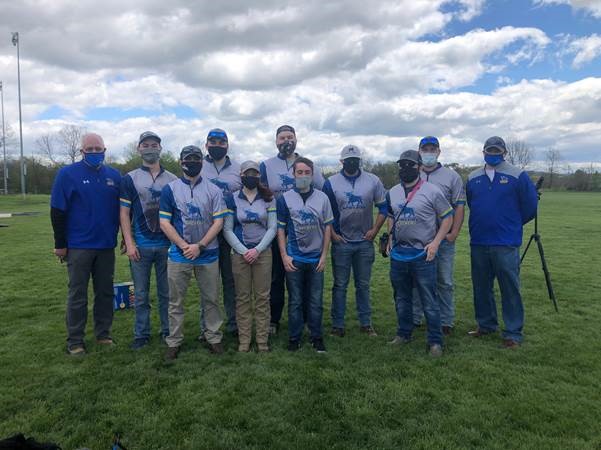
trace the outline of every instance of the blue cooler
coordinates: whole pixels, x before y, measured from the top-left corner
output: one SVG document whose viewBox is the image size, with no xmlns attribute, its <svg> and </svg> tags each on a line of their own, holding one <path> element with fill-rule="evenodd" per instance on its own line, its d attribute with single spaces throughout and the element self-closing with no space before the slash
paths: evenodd
<svg viewBox="0 0 601 450">
<path fill-rule="evenodd" d="M 118 283 L 114 284 L 114 311 L 118 310 L 134 308 L 135 302 L 134 286 L 133 282 L 125 282 L 123 283 Z"/>
</svg>

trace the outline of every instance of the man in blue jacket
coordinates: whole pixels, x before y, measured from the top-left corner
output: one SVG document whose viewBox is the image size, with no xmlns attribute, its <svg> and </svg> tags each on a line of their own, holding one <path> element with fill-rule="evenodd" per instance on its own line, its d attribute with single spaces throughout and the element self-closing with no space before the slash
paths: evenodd
<svg viewBox="0 0 601 450">
<path fill-rule="evenodd" d="M 533 219 L 536 213 L 538 200 L 535 187 L 526 172 L 508 163 L 504 159 L 507 152 L 505 143 L 501 137 L 493 136 L 485 142 L 483 151 L 485 166 L 474 171 L 469 175 L 466 188 L 467 202 L 470 209 L 469 226 L 471 250 L 471 268 L 474 298 L 475 315 L 478 325 L 477 329 L 469 332 L 470 336 L 477 337 L 496 332 L 498 325 L 496 306 L 493 288 L 496 277 L 501 293 L 502 311 L 505 328 L 503 332 L 503 348 L 517 348 L 523 340 L 524 309 L 520 292 L 520 282 L 519 275 L 520 263 L 519 248 L 522 242 L 523 225 Z"/>
<path fill-rule="evenodd" d="M 67 335 L 67 353 L 73 356 L 85 355 L 86 351 L 84 340 L 88 311 L 88 287 L 90 276 L 93 280 L 94 298 L 94 331 L 97 343 L 103 345 L 112 345 L 111 329 L 113 318 L 113 277 L 115 261 L 114 249 L 116 245 L 119 225 L 119 191 L 121 176 L 115 169 L 103 164 L 106 150 L 103 140 L 98 134 L 89 133 L 83 136 L 81 146 L 82 161 L 77 162 L 60 169 L 55 179 L 51 196 L 51 218 L 54 234 L 55 245 L 54 252 L 61 262 L 67 261 L 69 284 L 66 317 Z"/>
</svg>

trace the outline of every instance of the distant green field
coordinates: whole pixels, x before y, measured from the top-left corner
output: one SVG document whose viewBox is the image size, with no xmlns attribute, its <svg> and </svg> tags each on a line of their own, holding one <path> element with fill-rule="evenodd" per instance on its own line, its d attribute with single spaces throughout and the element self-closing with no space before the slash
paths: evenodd
<svg viewBox="0 0 601 450">
<path fill-rule="evenodd" d="M 548 298 L 536 248 L 529 252 L 521 273 L 526 312 L 525 344 L 517 351 L 499 349 L 499 335 L 475 341 L 465 335 L 474 325 L 466 229 L 459 240 L 455 275 L 458 324 L 442 359 L 430 360 L 425 351 L 424 330 L 418 331 L 416 342 L 401 349 L 385 344 L 395 331 L 395 319 L 388 273 L 388 261 L 378 256 L 373 281 L 374 324 L 380 337 L 368 338 L 359 333 L 351 294 L 346 338 L 326 338 L 328 354 L 318 355 L 307 345 L 297 354 L 287 353 L 285 328 L 269 355 L 237 354 L 234 339 L 226 339 L 226 355 L 212 356 L 195 341 L 198 328 L 198 289 L 189 291 L 185 344 L 179 360 L 170 366 L 162 362 L 163 349 L 156 338 L 151 347 L 136 354 L 127 347 L 132 337 L 133 311 L 123 311 L 115 314 L 114 336 L 119 346 L 113 349 L 98 349 L 88 326 L 88 356 L 76 360 L 65 355 L 64 316 L 67 284 L 66 269 L 51 254 L 53 243 L 46 196 L 0 197 L 0 212 L 41 211 L 40 216 L 0 219 L 0 249 L 0 438 L 18 432 L 61 444 L 63 448 L 108 449 L 114 432 L 119 430 L 128 449 L 402 448 L 601 449 L 601 194 L 545 193 L 540 206 L 540 227 L 560 310 L 556 315 Z M 119 256 L 115 281 L 130 281 L 127 259 Z M 328 331 L 331 279 L 328 271 L 325 298 L 324 328 Z M 526 228 L 525 240 L 533 228 Z"/>
</svg>

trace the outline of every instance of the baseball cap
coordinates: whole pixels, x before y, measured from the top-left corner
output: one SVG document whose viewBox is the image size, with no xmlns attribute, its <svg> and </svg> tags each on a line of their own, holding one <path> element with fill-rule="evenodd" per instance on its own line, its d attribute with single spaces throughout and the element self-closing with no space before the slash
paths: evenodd
<svg viewBox="0 0 601 450">
<path fill-rule="evenodd" d="M 402 152 L 399 159 L 396 163 L 400 163 L 402 161 L 410 161 L 415 163 L 420 164 L 422 163 L 421 156 L 420 156 L 418 151 L 414 150 L 407 150 L 403 152 Z"/>
<path fill-rule="evenodd" d="M 344 146 L 341 152 L 340 159 L 343 160 L 349 158 L 361 158 L 361 151 L 357 146 L 353 145 L 348 145 Z"/>
<path fill-rule="evenodd" d="M 423 146 L 428 145 L 433 145 L 437 147 L 439 147 L 439 142 L 437 138 L 433 136 L 426 136 L 420 140 L 419 146 L 420 150 Z"/>
<path fill-rule="evenodd" d="M 248 170 L 253 169 L 257 171 L 258 172 L 260 172 L 259 164 L 258 163 L 250 160 L 243 162 L 240 167 L 242 169 L 240 170 L 242 174 Z"/>
<path fill-rule="evenodd" d="M 210 130 L 207 136 L 207 141 L 211 138 L 221 139 L 227 141 L 229 140 L 225 131 L 219 128 L 215 128 Z"/>
<path fill-rule="evenodd" d="M 288 125 L 281 125 L 276 131 L 276 138 L 281 132 L 286 131 L 288 131 L 293 133 L 295 136 L 295 130 L 292 126 Z"/>
<path fill-rule="evenodd" d="M 184 160 L 187 157 L 192 155 L 196 155 L 202 158 L 203 156 L 201 149 L 198 147 L 193 145 L 189 145 L 184 147 L 183 147 L 180 153 L 180 160 Z"/>
<path fill-rule="evenodd" d="M 485 143 L 483 148 L 484 152 L 488 152 L 490 150 L 495 148 L 503 151 L 504 153 L 506 150 L 506 145 L 504 141 L 501 137 L 495 136 L 488 138 Z"/>
<path fill-rule="evenodd" d="M 148 139 L 152 139 L 159 143 L 160 145 L 161 141 L 161 138 L 155 133 L 151 131 L 145 131 L 139 136 L 138 145 L 140 145 L 144 140 Z"/>
</svg>

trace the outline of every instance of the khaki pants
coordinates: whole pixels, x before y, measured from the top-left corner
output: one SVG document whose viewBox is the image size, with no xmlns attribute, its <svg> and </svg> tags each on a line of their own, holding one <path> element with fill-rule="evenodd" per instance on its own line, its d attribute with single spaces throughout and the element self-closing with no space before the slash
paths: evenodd
<svg viewBox="0 0 601 450">
<path fill-rule="evenodd" d="M 255 298 L 255 317 L 256 339 L 257 344 L 267 344 L 269 335 L 270 315 L 270 299 L 272 260 L 271 248 L 269 248 L 260 254 L 256 262 L 251 265 L 246 263 L 242 255 L 232 254 L 232 269 L 235 281 L 236 303 L 236 318 L 238 326 L 239 344 L 250 344 L 252 333 L 252 308 L 251 304 L 253 293 Z"/>
<path fill-rule="evenodd" d="M 201 307 L 204 311 L 205 327 L 205 338 L 211 345 L 221 342 L 222 334 L 219 329 L 223 322 L 219 308 L 219 296 L 218 292 L 219 272 L 218 262 L 204 265 L 195 265 L 168 261 L 169 303 L 169 335 L 166 340 L 168 347 L 178 347 L 183 343 L 184 307 L 184 301 L 189 284 L 190 276 L 194 274 L 200 293 Z"/>
</svg>

